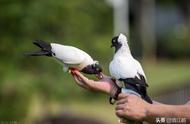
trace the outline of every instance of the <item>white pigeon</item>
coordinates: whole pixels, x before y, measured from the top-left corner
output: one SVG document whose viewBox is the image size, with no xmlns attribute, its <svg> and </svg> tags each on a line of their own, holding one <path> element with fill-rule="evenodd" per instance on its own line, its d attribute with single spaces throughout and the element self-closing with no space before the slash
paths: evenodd
<svg viewBox="0 0 190 124">
<path fill-rule="evenodd" d="M 41 50 L 40 51 L 32 52 L 28 53 L 28 55 L 33 56 L 48 56 L 53 57 L 60 61 L 60 62 L 64 64 L 63 70 L 66 71 L 67 71 L 70 69 L 76 69 L 84 73 L 89 74 L 94 74 L 101 75 L 102 69 L 99 64 L 98 61 L 94 61 L 90 55 L 89 55 L 85 52 L 75 47 L 71 46 L 63 45 L 55 43 L 49 43 L 41 40 L 37 40 L 32 43 L 34 44 L 41 48 Z"/>
<path fill-rule="evenodd" d="M 111 47 L 115 47 L 115 53 L 113 59 L 110 63 L 109 68 L 110 73 L 112 77 L 116 81 L 117 85 L 121 88 L 121 92 L 127 93 L 131 93 L 141 97 L 145 100 L 150 103 L 152 103 L 152 101 L 147 94 L 146 88 L 148 87 L 147 83 L 146 82 L 146 77 L 141 65 L 136 59 L 135 60 L 131 54 L 127 39 L 125 35 L 121 34 L 120 35 L 113 38 Z"/>
</svg>

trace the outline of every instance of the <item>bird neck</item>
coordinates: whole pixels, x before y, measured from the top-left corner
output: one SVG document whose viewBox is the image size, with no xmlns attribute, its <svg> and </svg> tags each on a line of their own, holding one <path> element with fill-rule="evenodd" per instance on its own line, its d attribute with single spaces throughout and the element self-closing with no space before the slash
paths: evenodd
<svg viewBox="0 0 190 124">
<path fill-rule="evenodd" d="M 130 49 L 128 45 L 124 45 L 115 53 L 117 54 L 130 55 L 131 55 L 131 53 Z"/>
</svg>

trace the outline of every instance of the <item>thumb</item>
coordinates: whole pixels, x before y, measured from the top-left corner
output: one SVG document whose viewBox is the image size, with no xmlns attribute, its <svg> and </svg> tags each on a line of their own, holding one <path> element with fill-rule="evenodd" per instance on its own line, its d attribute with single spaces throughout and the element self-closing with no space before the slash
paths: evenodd
<svg viewBox="0 0 190 124">
<path fill-rule="evenodd" d="M 89 79 L 87 78 L 82 74 L 78 71 L 74 71 L 74 73 L 81 81 L 85 83 L 89 81 Z"/>
</svg>

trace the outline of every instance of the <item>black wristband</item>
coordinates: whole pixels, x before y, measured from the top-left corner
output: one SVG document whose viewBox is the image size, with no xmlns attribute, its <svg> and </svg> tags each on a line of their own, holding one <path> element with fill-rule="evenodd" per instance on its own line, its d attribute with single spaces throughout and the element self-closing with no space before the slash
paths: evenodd
<svg viewBox="0 0 190 124">
<path fill-rule="evenodd" d="M 116 99 L 117 101 L 118 96 L 121 92 L 121 88 L 118 86 L 117 85 L 115 82 L 111 90 L 110 95 L 109 103 L 112 104 L 116 103 L 115 102 Z"/>
</svg>

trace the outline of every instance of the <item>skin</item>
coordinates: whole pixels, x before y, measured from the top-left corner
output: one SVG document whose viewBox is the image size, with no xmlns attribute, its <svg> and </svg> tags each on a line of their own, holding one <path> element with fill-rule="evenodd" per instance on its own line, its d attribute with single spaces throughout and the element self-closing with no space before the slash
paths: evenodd
<svg viewBox="0 0 190 124">
<path fill-rule="evenodd" d="M 151 123 L 155 123 L 156 119 L 156 118 L 160 118 L 163 117 L 167 119 L 168 118 L 184 118 L 186 119 L 186 123 L 190 123 L 190 105 L 169 105 L 158 103 L 150 104 L 145 101 L 139 97 L 131 94 L 126 94 L 123 93 L 119 94 L 115 109 L 115 113 L 118 117 L 122 118 L 126 118 L 131 119 L 137 121 L 145 121 Z M 73 76 L 75 81 L 79 86 L 89 90 L 98 91 L 105 93 L 109 95 L 110 95 L 111 91 L 113 87 L 114 83 L 111 79 L 111 78 L 102 74 L 103 76 L 103 78 L 102 78 L 97 81 L 91 80 L 87 78 L 78 71 L 76 70 L 74 70 L 70 72 Z"/>
<path fill-rule="evenodd" d="M 155 123 L 156 119 L 156 118 L 160 118 L 163 117 L 167 119 L 168 118 L 186 118 L 186 123 L 189 123 L 190 121 L 190 105 L 175 105 L 157 104 L 150 104 L 145 101 L 142 99 L 136 96 L 131 94 L 127 94 L 121 93 L 120 95 L 119 93 L 117 104 L 115 109 L 116 111 L 116 115 L 119 117 L 125 117 L 134 120 L 142 121 L 146 121 L 150 123 Z"/>
<path fill-rule="evenodd" d="M 102 93 L 110 94 L 113 87 L 114 83 L 111 79 L 111 78 L 103 74 L 101 74 L 101 79 L 97 74 L 96 77 L 100 80 L 96 81 L 92 80 L 87 78 L 83 75 L 77 70 L 71 70 L 71 74 L 73 75 L 74 79 L 77 84 L 78 85 L 83 88 L 90 90 L 104 92 Z"/>
</svg>

